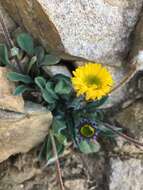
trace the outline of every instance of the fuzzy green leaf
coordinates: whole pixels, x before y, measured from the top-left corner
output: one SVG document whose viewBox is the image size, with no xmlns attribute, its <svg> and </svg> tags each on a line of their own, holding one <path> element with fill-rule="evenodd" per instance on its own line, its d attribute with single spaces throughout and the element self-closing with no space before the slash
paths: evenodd
<svg viewBox="0 0 143 190">
<path fill-rule="evenodd" d="M 58 133 L 60 134 L 56 134 L 54 135 L 57 139 L 59 143 L 64 145 L 65 147 L 67 144 L 67 140 L 66 136 L 63 136 L 65 135 Z"/>
<path fill-rule="evenodd" d="M 67 83 L 71 84 L 71 80 L 70 77 L 66 76 L 62 74 L 58 74 L 54 75 L 53 79 L 57 81 L 59 81 L 63 80 Z"/>
<path fill-rule="evenodd" d="M 75 98 L 70 102 L 69 103 L 68 107 L 73 109 L 74 111 L 78 110 L 83 109 L 83 108 L 85 105 L 84 97 L 82 96 L 80 96 Z"/>
<path fill-rule="evenodd" d="M 43 61 L 45 52 L 43 47 L 41 46 L 37 46 L 34 51 L 35 54 L 37 58 L 38 62 L 42 62 Z"/>
<path fill-rule="evenodd" d="M 43 62 L 40 64 L 43 66 L 47 66 L 54 65 L 58 63 L 59 63 L 60 59 L 61 58 L 57 56 L 52 54 L 48 54 L 46 55 L 45 56 Z"/>
<path fill-rule="evenodd" d="M 27 71 L 28 74 L 32 68 L 35 63 L 36 65 L 37 59 L 37 57 L 35 56 L 33 56 L 28 64 Z"/>
<path fill-rule="evenodd" d="M 64 121 L 60 119 L 54 118 L 52 126 L 53 132 L 55 134 L 59 133 L 63 130 L 66 129 L 66 125 Z"/>
<path fill-rule="evenodd" d="M 7 76 L 8 79 L 12 81 L 18 82 L 22 82 L 26 84 L 34 83 L 33 82 L 33 81 L 31 77 L 27 75 L 24 75 L 19 73 L 13 72 L 9 72 Z"/>
<path fill-rule="evenodd" d="M 68 84 L 63 80 L 62 80 L 58 82 L 55 87 L 55 92 L 61 95 L 64 94 L 70 94 L 72 90 L 71 86 Z"/>
<path fill-rule="evenodd" d="M 34 80 L 38 87 L 42 90 L 44 90 L 44 89 L 46 85 L 46 80 L 42 77 L 38 76 L 40 77 L 36 77 Z"/>
<path fill-rule="evenodd" d="M 2 64 L 3 65 L 8 65 L 9 63 L 8 52 L 7 48 L 5 44 L 0 44 L 0 61 Z"/>
<path fill-rule="evenodd" d="M 49 137 L 48 139 L 46 139 L 40 151 L 39 156 L 39 160 L 45 160 L 49 161 L 49 163 L 53 161 L 55 158 L 53 158 L 53 150 L 51 140 Z M 58 155 L 61 155 L 62 154 L 64 150 L 64 146 L 61 144 L 55 139 L 56 146 Z"/>
<path fill-rule="evenodd" d="M 54 90 L 53 83 L 51 82 L 47 82 L 46 85 L 46 90 L 50 95 L 51 93 L 51 95 L 54 99 L 58 100 L 58 97 L 55 91 Z"/>
<path fill-rule="evenodd" d="M 54 135 L 57 139 L 59 142 L 60 143 L 64 145 L 68 144 L 67 143 L 67 139 L 62 133 L 63 130 L 67 128 L 67 127 L 64 121 L 60 119 L 54 118 L 52 126 L 52 130 Z"/>
<path fill-rule="evenodd" d="M 33 39 L 29 34 L 25 33 L 22 33 L 18 35 L 17 38 L 17 42 L 20 48 L 26 52 L 27 54 L 32 55 L 33 55 L 34 49 L 34 44 Z"/>
<path fill-rule="evenodd" d="M 42 95 L 45 101 L 50 104 L 54 104 L 56 100 L 54 99 L 50 93 L 45 90 L 43 90 L 42 93 Z"/>
<path fill-rule="evenodd" d="M 17 96 L 22 94 L 26 91 L 27 91 L 31 90 L 24 85 L 20 85 L 16 87 L 14 94 L 14 96 Z"/>
<path fill-rule="evenodd" d="M 108 98 L 108 96 L 103 97 L 101 100 L 99 100 L 92 102 L 91 102 L 86 105 L 86 109 L 88 112 L 92 112 L 96 111 L 97 107 L 98 107 L 104 104 Z"/>
<path fill-rule="evenodd" d="M 100 149 L 100 145 L 97 141 L 95 142 L 88 142 L 85 140 L 86 141 L 81 141 L 79 145 L 79 147 L 80 151 L 86 154 L 95 153 L 99 151 Z"/>
</svg>

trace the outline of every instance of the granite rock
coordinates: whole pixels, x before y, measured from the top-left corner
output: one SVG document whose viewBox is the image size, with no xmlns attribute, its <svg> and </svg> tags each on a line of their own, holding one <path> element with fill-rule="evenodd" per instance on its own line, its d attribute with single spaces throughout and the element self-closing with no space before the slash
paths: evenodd
<svg viewBox="0 0 143 190">
<path fill-rule="evenodd" d="M 127 190 L 142 190 L 143 188 L 143 164 L 142 160 L 131 158 L 127 160 L 121 160 L 120 158 L 114 159 L 116 158 L 112 158 L 110 161 L 111 169 L 110 173 L 111 171 L 109 186 L 109 190 L 122 190 L 126 189 Z"/>
<path fill-rule="evenodd" d="M 120 0 L 114 1 L 116 0 L 86 0 L 82 1 L 70 0 L 37 0 L 33 1 L 25 0 L 14 1 L 8 0 L 0 0 L 0 1 L 10 14 L 18 23 L 22 24 L 26 27 L 28 31 L 41 40 L 46 47 L 50 47 L 58 52 L 62 55 L 70 55 L 100 62 L 105 63 L 118 64 L 118 60 L 122 60 L 127 53 L 129 49 L 129 37 L 134 28 L 141 10 L 143 4 L 143 0 L 123 0 L 125 1 Z"/>
<path fill-rule="evenodd" d="M 47 111 L 45 108 L 33 103 L 26 103 L 25 106 L 25 113 L 8 112 L 1 110 L 0 113 L 0 162 L 4 161 L 5 160 L 12 155 L 19 153 L 23 153 L 27 152 L 37 145 L 42 142 L 48 133 L 48 131 L 52 121 L 52 116 L 51 112 Z"/>
</svg>

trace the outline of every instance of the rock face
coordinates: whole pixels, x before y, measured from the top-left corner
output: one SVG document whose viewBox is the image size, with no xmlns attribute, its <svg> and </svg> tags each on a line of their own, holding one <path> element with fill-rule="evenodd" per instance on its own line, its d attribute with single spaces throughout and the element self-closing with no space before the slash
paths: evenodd
<svg viewBox="0 0 143 190">
<path fill-rule="evenodd" d="M 16 28 L 16 24 L 14 22 L 9 16 L 2 6 L 0 2 L 0 14 L 1 14 L 3 18 L 5 23 L 6 23 L 7 29 L 8 27 L 9 32 L 11 32 Z M 0 42 L 5 42 L 5 40 L 3 32 L 1 25 L 0 26 Z"/>
<path fill-rule="evenodd" d="M 1 162 L 7 159 L 8 157 L 17 153 L 22 153 L 27 152 L 34 147 L 44 140 L 45 137 L 48 133 L 48 131 L 52 121 L 52 114 L 42 107 L 35 104 L 29 103 L 25 105 L 25 113 L 21 114 L 19 113 L 0 111 L 0 162 Z"/>
<path fill-rule="evenodd" d="M 123 189 L 130 190 L 142 190 L 143 188 L 143 165 L 142 160 L 132 159 L 122 161 L 118 158 L 119 159 L 111 159 L 110 163 L 111 165 L 111 173 L 109 187 L 110 190 L 125 190 Z"/>
<path fill-rule="evenodd" d="M 57 74 L 62 74 L 66 76 L 71 77 L 72 76 L 70 72 L 66 66 L 62 65 L 55 65 L 51 66 L 47 66 L 43 67 L 44 70 L 48 75 L 53 76 Z"/>
<path fill-rule="evenodd" d="M 23 22 L 23 24 L 27 29 L 29 31 L 43 42 L 46 47 L 48 43 L 52 48 L 53 48 L 60 52 L 80 57 L 87 59 L 105 63 L 111 63 L 116 65 L 119 60 L 121 60 L 128 51 L 128 39 L 130 34 L 134 28 L 143 3 L 143 0 L 123 0 L 86 0 L 82 1 L 70 0 L 37 0 L 33 1 L 25 0 L 14 1 L 8 0 L 0 0 L 0 1 L 8 11 L 13 18 L 19 23 Z"/>
<path fill-rule="evenodd" d="M 7 75 L 8 71 L 6 67 L 0 67 L 0 109 L 2 109 L 12 111 L 23 112 L 24 110 L 24 102 L 22 97 L 20 96 L 13 96 L 13 94 L 15 87 L 14 83 L 13 83 L 7 79 Z"/>
<path fill-rule="evenodd" d="M 140 18 L 137 24 L 133 37 L 133 46 L 132 44 L 133 48 L 132 46 L 131 57 L 132 57 L 137 55 L 139 51 L 143 49 L 143 14 L 141 14 Z"/>
<path fill-rule="evenodd" d="M 115 116 L 117 121 L 123 126 L 127 128 L 134 136 L 135 137 L 139 140 L 143 142 L 143 126 L 142 128 L 143 120 L 143 104 L 140 100 L 139 102 L 135 103 L 131 106 L 127 108 L 121 112 L 119 113 Z"/>
<path fill-rule="evenodd" d="M 114 150 L 114 154 L 116 151 L 116 156 L 110 158 L 110 170 L 111 176 L 110 174 L 109 189 L 112 190 L 124 190 L 122 189 L 131 190 L 142 190 L 143 188 L 143 164 L 142 160 L 143 156 L 143 151 L 142 147 L 138 147 L 133 144 L 128 142 L 122 138 L 118 137 L 117 140 L 117 145 Z M 123 126 L 125 127 L 131 132 L 135 139 L 139 141 L 139 142 L 143 142 L 143 129 L 142 125 L 143 121 L 143 104 L 140 100 L 122 111 L 115 115 L 116 120 Z M 119 155 L 123 156 L 120 159 Z"/>
</svg>

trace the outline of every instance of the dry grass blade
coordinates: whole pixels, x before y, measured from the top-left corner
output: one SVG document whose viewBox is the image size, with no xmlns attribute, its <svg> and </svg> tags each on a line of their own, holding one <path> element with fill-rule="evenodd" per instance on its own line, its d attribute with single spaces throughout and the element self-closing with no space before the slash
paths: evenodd
<svg viewBox="0 0 143 190">
<path fill-rule="evenodd" d="M 51 131 L 50 132 L 50 136 L 52 144 L 53 151 L 53 155 L 55 159 L 55 163 L 57 172 L 57 178 L 60 186 L 60 190 L 65 190 L 63 183 L 61 172 L 60 165 L 59 161 L 58 156 L 56 145 L 55 140 Z"/>
<path fill-rule="evenodd" d="M 115 133 L 122 137 L 128 141 L 138 146 L 143 147 L 143 143 L 141 143 L 131 137 L 130 137 L 127 135 L 126 135 L 123 133 L 115 130 L 113 126 L 107 123 L 105 123 L 105 127 L 109 128 L 111 130 Z"/>
</svg>

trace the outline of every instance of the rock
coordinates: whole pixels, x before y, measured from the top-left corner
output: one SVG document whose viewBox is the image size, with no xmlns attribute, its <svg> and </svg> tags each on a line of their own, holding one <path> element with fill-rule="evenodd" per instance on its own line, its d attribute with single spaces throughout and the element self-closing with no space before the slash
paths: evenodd
<svg viewBox="0 0 143 190">
<path fill-rule="evenodd" d="M 14 83 L 10 81 L 7 79 L 7 75 L 8 71 L 6 67 L 0 67 L 0 109 L 8 110 L 10 111 L 23 112 L 24 110 L 24 101 L 22 97 L 23 96 L 14 96 L 13 93 L 15 89 L 15 87 Z"/>
<path fill-rule="evenodd" d="M 132 48 L 130 54 L 131 57 L 133 57 L 137 55 L 139 51 L 143 49 L 143 13 L 142 13 L 138 22 L 134 31 L 133 36 Z"/>
<path fill-rule="evenodd" d="M 70 72 L 66 66 L 60 65 L 54 65 L 52 66 L 47 66 L 43 67 L 44 71 L 51 76 L 58 74 L 62 74 L 67 76 L 70 77 L 72 76 Z"/>
<path fill-rule="evenodd" d="M 68 180 L 65 182 L 65 186 L 70 190 L 74 190 L 72 189 L 77 190 L 87 190 L 87 187 L 85 185 L 85 180 L 83 179 L 75 179 L 73 180 Z"/>
<path fill-rule="evenodd" d="M 122 86 L 109 94 L 109 97 L 107 101 L 102 107 L 103 108 L 109 108 L 118 104 L 125 100 L 127 97 L 128 96 L 127 85 L 125 85 L 123 84 Z M 122 68 L 124 67 L 115 68 L 117 67 L 107 67 L 107 68 L 111 74 L 113 78 L 114 82 L 113 88 L 120 84 L 125 77 L 126 76 L 128 75 L 128 71 L 126 71 Z"/>
<path fill-rule="evenodd" d="M 123 126 L 129 130 L 137 139 L 143 142 L 143 126 L 142 128 L 143 120 L 143 103 L 142 101 L 138 101 L 138 102 L 133 104 L 127 108 L 118 113 L 115 117 L 118 122 Z"/>
<path fill-rule="evenodd" d="M 7 28 L 8 28 L 8 31 L 11 32 L 15 30 L 16 26 L 15 22 L 11 19 L 7 13 L 2 6 L 0 2 L 0 13 L 2 16 Z M 3 31 L 1 25 L 0 26 L 0 42 L 5 42 L 5 39 Z"/>
<path fill-rule="evenodd" d="M 25 113 L 16 113 L 12 112 L 0 111 L 0 162 L 4 161 L 5 160 L 10 156 L 19 153 L 23 153 L 27 152 L 34 147 L 44 140 L 44 139 L 48 133 L 48 131 L 52 121 L 52 117 L 51 113 L 44 108 L 39 105 L 30 103 L 25 104 Z"/>
<path fill-rule="evenodd" d="M 143 0 L 123 0 L 125 1 L 117 0 L 108 0 L 104 1 L 94 0 L 95 1 L 89 0 L 80 1 L 70 0 L 53 0 L 55 1 L 48 0 L 37 0 L 33 1 L 25 0 L 14 1 L 8 0 L 0 0 L 0 1 L 10 14 L 18 23 L 22 23 L 26 27 L 28 31 L 41 40 L 46 47 L 50 46 L 53 50 L 54 49 L 61 54 L 72 55 L 72 56 L 81 57 L 85 59 L 106 63 L 118 64 L 118 60 L 122 60 L 127 53 L 129 49 L 129 37 L 134 28 L 136 23 L 143 4 Z"/>
<path fill-rule="evenodd" d="M 80 158 L 82 165 L 83 163 L 82 167 L 85 170 L 86 174 L 90 180 L 91 184 L 89 185 L 93 188 L 90 189 L 94 189 L 96 187 L 98 189 L 103 188 L 103 186 L 106 186 L 104 182 L 105 172 L 104 174 L 106 167 L 106 159 L 105 152 L 101 151 L 103 152 L 99 151 L 97 156 L 96 154 L 90 155 L 82 155 L 81 153 Z"/>
<path fill-rule="evenodd" d="M 142 160 L 130 158 L 129 160 L 123 160 L 123 161 L 120 159 L 119 158 L 115 159 L 112 158 L 110 161 L 111 169 L 111 174 L 109 178 L 110 182 L 109 183 L 109 190 L 125 190 L 123 189 L 130 190 L 142 190 L 143 188 L 143 165 Z"/>
<path fill-rule="evenodd" d="M 143 143 L 143 129 L 142 125 L 143 121 L 143 102 L 139 101 L 138 102 L 133 104 L 120 112 L 117 114 L 116 114 L 114 118 L 120 125 L 125 127 L 132 135 L 138 142 Z M 122 153 L 122 152 L 130 155 L 133 154 L 142 154 L 143 156 L 143 149 L 140 148 L 142 147 L 138 147 L 131 143 L 126 141 L 124 138 L 118 137 L 117 139 L 117 143 L 118 147 L 115 147 L 115 150 Z"/>
</svg>

